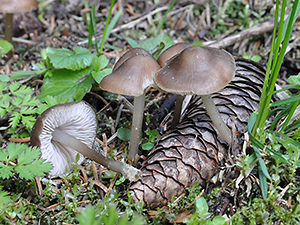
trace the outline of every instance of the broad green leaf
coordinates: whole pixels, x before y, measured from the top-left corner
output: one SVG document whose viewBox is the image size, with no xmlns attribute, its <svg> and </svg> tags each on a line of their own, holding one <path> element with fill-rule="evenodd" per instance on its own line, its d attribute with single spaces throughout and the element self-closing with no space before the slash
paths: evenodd
<svg viewBox="0 0 300 225">
<path fill-rule="evenodd" d="M 63 68 L 75 71 L 88 67 L 91 65 L 95 55 L 90 52 L 87 49 L 79 47 L 75 47 L 73 52 L 70 50 L 65 48 L 59 49 L 52 49 L 48 47 L 46 50 L 47 54 L 51 61 L 54 67 L 59 68 Z"/>
<path fill-rule="evenodd" d="M 117 131 L 117 137 L 122 140 L 125 141 L 129 141 L 130 139 L 131 134 L 131 130 L 126 128 L 119 128 Z"/>
<path fill-rule="evenodd" d="M 92 64 L 95 71 L 97 71 L 97 72 L 103 69 L 108 65 L 109 61 L 106 57 L 105 55 L 99 55 L 101 56 L 96 56 L 94 59 Z"/>
<path fill-rule="evenodd" d="M 1 73 L 0 78 L 0 82 L 6 82 L 10 81 L 10 77 L 5 75 L 2 75 Z"/>
<path fill-rule="evenodd" d="M 200 198 L 196 200 L 196 208 L 199 213 L 201 217 L 202 219 L 203 217 L 208 211 L 208 205 L 204 197 L 200 197 Z"/>
<path fill-rule="evenodd" d="M 150 150 L 154 147 L 154 144 L 150 142 L 148 142 L 143 144 L 142 145 L 142 149 L 145 150 L 149 151 Z"/>
<path fill-rule="evenodd" d="M 86 89 L 84 88 L 81 88 L 77 89 L 73 97 L 75 101 L 79 101 L 83 99 L 83 98 L 86 93 Z"/>
<path fill-rule="evenodd" d="M 100 83 L 101 81 L 104 77 L 112 72 L 112 69 L 110 68 L 106 68 L 108 69 L 104 69 L 100 71 L 93 71 L 92 74 L 93 77 L 97 83 Z"/>
<path fill-rule="evenodd" d="M 0 40 L 0 57 L 3 55 L 8 53 L 13 47 L 13 45 L 9 42 L 5 40 Z"/>
<path fill-rule="evenodd" d="M 157 46 L 158 46 L 162 43 L 164 43 L 164 49 L 161 50 L 161 52 L 173 45 L 174 45 L 174 43 L 172 39 L 167 35 L 163 34 L 161 34 L 155 37 L 149 38 L 147 39 L 138 46 L 147 50 L 147 51 L 151 51 L 153 49 Z"/>
<path fill-rule="evenodd" d="M 41 90 L 41 94 L 37 97 L 43 102 L 48 95 L 57 97 L 63 101 L 68 99 L 69 101 L 73 100 L 74 95 L 78 89 L 83 88 L 87 93 L 90 89 L 93 81 L 92 76 L 88 75 L 92 67 L 87 68 L 79 71 L 73 71 L 65 69 L 57 70 L 53 72 L 53 76 L 50 78 L 48 77 L 44 79 L 44 83 Z"/>
</svg>

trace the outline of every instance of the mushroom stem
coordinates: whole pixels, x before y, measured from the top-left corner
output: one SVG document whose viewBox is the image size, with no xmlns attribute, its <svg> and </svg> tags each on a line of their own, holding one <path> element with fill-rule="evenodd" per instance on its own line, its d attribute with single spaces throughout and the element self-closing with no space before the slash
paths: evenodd
<svg viewBox="0 0 300 225">
<path fill-rule="evenodd" d="M 59 142 L 72 148 L 78 152 L 91 159 L 106 167 L 111 170 L 121 174 L 131 181 L 137 181 L 141 174 L 140 170 L 137 169 L 127 164 L 107 158 L 100 153 L 95 151 L 74 137 L 68 134 L 67 133 L 57 129 L 55 129 L 52 134 L 53 136 L 52 140 Z"/>
<path fill-rule="evenodd" d="M 4 39 L 9 42 L 12 43 L 13 27 L 13 13 L 6 13 L 5 26 L 5 35 Z M 10 59 L 12 56 L 12 51 L 9 51 L 7 54 L 7 58 Z"/>
<path fill-rule="evenodd" d="M 176 126 L 178 125 L 180 119 L 182 107 L 183 99 L 184 101 L 184 96 L 182 95 L 177 95 L 176 100 L 175 107 L 174 111 L 173 118 L 171 126 L 171 130 L 172 129 Z"/>
<path fill-rule="evenodd" d="M 201 95 L 202 100 L 205 107 L 212 121 L 220 133 L 221 135 L 230 146 L 232 140 L 231 133 L 230 129 L 227 126 L 221 117 L 217 108 L 213 101 L 213 100 L 210 94 L 208 95 Z"/>
<path fill-rule="evenodd" d="M 12 38 L 13 28 L 12 23 L 13 25 L 13 13 L 6 13 L 5 28 L 5 37 L 4 39 L 11 43 L 12 43 Z"/>
<path fill-rule="evenodd" d="M 139 144 L 141 135 L 143 120 L 144 109 L 145 101 L 145 94 L 142 94 L 142 95 L 134 97 L 134 105 L 133 114 L 132 125 L 130 143 L 128 157 L 129 158 L 129 162 L 134 162 L 135 157 L 138 153 L 139 148 Z"/>
</svg>

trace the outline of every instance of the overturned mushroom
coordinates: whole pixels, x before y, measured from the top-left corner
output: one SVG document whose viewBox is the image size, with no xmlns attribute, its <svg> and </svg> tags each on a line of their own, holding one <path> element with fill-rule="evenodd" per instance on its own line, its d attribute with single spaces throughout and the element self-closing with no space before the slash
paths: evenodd
<svg viewBox="0 0 300 225">
<path fill-rule="evenodd" d="M 210 94 L 217 92 L 229 83 L 233 77 L 235 72 L 235 62 L 233 57 L 225 51 L 213 48 L 194 46 L 187 48 L 167 62 L 167 64 L 161 69 L 158 72 L 154 79 L 156 85 L 161 89 L 165 91 L 183 95 L 188 94 L 199 95 L 202 97 L 203 103 L 207 110 L 210 117 L 222 136 L 228 144 L 231 144 L 231 132 L 222 119 L 212 99 Z"/>
<path fill-rule="evenodd" d="M 133 48 L 125 53 L 119 60 L 116 64 L 113 72 L 102 79 L 100 83 L 100 88 L 104 90 L 120 94 L 134 96 L 134 105 L 132 125 L 129 152 L 128 156 L 130 161 L 134 161 L 135 157 L 138 153 L 138 145 L 140 141 L 140 137 L 142 126 L 144 110 L 145 99 L 144 90 L 149 86 L 153 85 L 153 77 L 160 67 L 154 58 L 146 50 L 138 48 L 139 49 Z"/>
<path fill-rule="evenodd" d="M 140 175 L 140 171 L 133 167 L 119 161 L 115 161 L 104 156 L 100 153 L 93 150 L 92 147 L 96 136 L 97 122 L 95 111 L 86 102 L 83 101 L 79 102 L 75 102 L 62 104 L 51 107 L 41 114 L 38 118 L 33 128 L 31 135 L 31 145 L 40 147 L 42 153 L 42 157 L 52 164 L 54 168 L 50 171 L 50 175 L 56 176 L 64 173 L 66 169 L 70 169 L 71 162 L 75 162 L 76 155 L 80 153 L 78 164 L 83 162 L 85 156 L 116 172 L 120 173 L 131 181 L 136 181 Z"/>
</svg>

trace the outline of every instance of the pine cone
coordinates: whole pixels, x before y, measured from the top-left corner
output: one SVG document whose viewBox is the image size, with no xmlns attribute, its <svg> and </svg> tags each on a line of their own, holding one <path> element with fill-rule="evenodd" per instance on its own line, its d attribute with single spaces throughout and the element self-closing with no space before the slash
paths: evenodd
<svg viewBox="0 0 300 225">
<path fill-rule="evenodd" d="M 228 146 L 212 123 L 205 109 L 199 96 L 195 96 L 190 103 L 180 124 L 160 139 L 154 149 L 150 152 L 141 169 L 143 174 L 140 179 L 129 187 L 130 192 L 136 202 L 143 201 L 145 206 L 150 206 L 150 208 L 162 207 L 174 197 L 179 196 L 184 193 L 186 187 L 191 187 L 196 181 L 200 184 L 207 184 L 214 175 L 218 172 L 220 163 L 228 157 Z M 263 67 L 254 62 L 242 59 L 236 59 L 236 65 L 237 67 L 235 76 L 229 84 L 221 91 L 212 95 L 214 101 L 225 123 L 231 128 L 233 124 L 236 128 L 237 139 L 242 143 L 243 139 L 243 135 L 247 130 L 247 123 L 252 112 L 257 110 L 259 102 L 264 79 L 265 71 Z"/>
</svg>

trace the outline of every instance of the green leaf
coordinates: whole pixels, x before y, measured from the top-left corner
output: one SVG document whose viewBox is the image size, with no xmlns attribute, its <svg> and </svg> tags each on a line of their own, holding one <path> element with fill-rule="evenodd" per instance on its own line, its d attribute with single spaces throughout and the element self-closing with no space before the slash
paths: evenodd
<svg viewBox="0 0 300 225">
<path fill-rule="evenodd" d="M 80 225 L 96 225 L 101 224 L 101 221 L 98 219 L 96 219 L 96 214 L 95 210 L 92 206 L 88 206 L 79 214 L 78 214 L 77 218 L 79 222 Z"/>
<path fill-rule="evenodd" d="M 22 98 L 20 97 L 16 97 L 12 99 L 11 102 L 14 106 L 19 107 L 20 106 L 22 102 Z"/>
<path fill-rule="evenodd" d="M 46 173 L 50 171 L 52 169 L 52 165 L 48 162 L 44 163 L 45 160 L 40 158 L 41 159 L 38 159 L 29 164 L 25 165 L 18 165 L 15 169 L 16 172 L 20 174 L 19 175 L 20 177 L 28 180 L 32 180 L 35 176 L 42 176 Z"/>
<path fill-rule="evenodd" d="M 39 105 L 41 103 L 39 99 L 35 97 L 30 97 L 32 96 L 28 94 L 24 96 L 23 101 L 21 105 L 24 106 L 34 106 L 34 107 Z"/>
<path fill-rule="evenodd" d="M 73 71 L 65 69 L 57 70 L 53 72 L 53 76 L 50 78 L 48 77 L 44 79 L 44 83 L 42 87 L 41 94 L 37 97 L 43 102 L 48 95 L 52 96 L 56 96 L 63 101 L 67 99 L 72 102 L 74 95 L 78 89 L 83 88 L 87 93 L 90 89 L 93 81 L 92 76 L 88 75 L 92 67 L 87 68 L 79 71 Z"/>
<path fill-rule="evenodd" d="M 32 129 L 34 124 L 36 120 L 37 119 L 33 116 L 22 116 L 22 119 L 21 120 L 24 125 L 29 129 Z"/>
<path fill-rule="evenodd" d="M 75 101 L 79 101 L 82 100 L 87 91 L 86 90 L 85 88 L 80 88 L 78 89 L 77 89 L 73 97 Z"/>
<path fill-rule="evenodd" d="M 25 106 L 24 108 L 24 106 L 20 108 L 20 113 L 23 114 L 27 115 L 34 114 L 36 113 L 37 109 L 33 107 L 27 107 Z"/>
<path fill-rule="evenodd" d="M 27 148 L 27 146 L 23 144 L 17 144 L 10 142 L 7 147 L 8 154 L 9 156 L 8 161 L 12 161 L 18 158 L 18 157 L 20 153 L 25 151 Z"/>
<path fill-rule="evenodd" d="M 108 214 L 103 216 L 103 221 L 105 225 L 112 225 L 116 223 L 117 222 L 117 218 L 119 214 L 118 209 L 117 211 L 116 207 L 111 205 L 110 207 L 109 205 L 109 210 Z"/>
<path fill-rule="evenodd" d="M 105 55 L 99 55 L 101 56 L 96 56 L 94 59 L 92 64 L 95 71 L 97 71 L 97 72 L 103 69 L 108 65 L 109 61 L 106 57 Z"/>
<path fill-rule="evenodd" d="M 0 82 L 0 93 L 1 93 L 6 90 L 8 89 L 8 84 L 5 82 Z"/>
<path fill-rule="evenodd" d="M 196 200 L 196 208 L 199 213 L 201 217 L 202 219 L 203 217 L 208 211 L 208 205 L 204 197 L 200 197 L 200 198 Z"/>
<path fill-rule="evenodd" d="M 12 175 L 13 177 L 13 171 L 14 167 L 12 166 L 8 166 L 4 165 L 1 161 L 0 164 L 0 178 L 5 179 L 7 179 L 11 177 Z"/>
<path fill-rule="evenodd" d="M 148 51 L 152 50 L 153 49 L 157 46 L 158 46 L 162 43 L 164 43 L 164 49 L 161 50 L 161 52 L 173 45 L 174 45 L 174 43 L 172 39 L 167 35 L 163 34 L 161 34 L 155 37 L 149 38 L 147 39 L 138 46 L 145 49 Z"/>
<path fill-rule="evenodd" d="M 46 50 L 47 54 L 51 61 L 54 67 L 59 68 L 63 68 L 75 71 L 88 67 L 91 65 L 95 55 L 90 52 L 86 49 L 85 48 L 77 47 L 74 48 L 74 52 L 70 50 L 65 48 L 59 49 L 52 49 L 48 47 Z"/>
<path fill-rule="evenodd" d="M 18 82 L 12 82 L 9 86 L 9 88 L 11 92 L 15 92 L 18 88 L 19 90 L 19 87 L 22 85 Z"/>
<path fill-rule="evenodd" d="M 296 88 L 300 89 L 300 73 L 297 74 L 299 75 L 290 76 L 287 80 L 291 85 L 295 85 Z"/>
<path fill-rule="evenodd" d="M 39 149 L 36 147 L 32 147 L 34 148 L 28 148 L 24 150 L 26 151 L 24 151 L 19 154 L 18 161 L 18 165 L 27 164 L 31 163 L 31 162 L 39 157 L 41 153 Z"/>
<path fill-rule="evenodd" d="M 1 149 L 0 152 L 0 161 L 8 161 L 8 153 L 5 149 Z"/>
<path fill-rule="evenodd" d="M 149 151 L 150 150 L 154 147 L 154 144 L 150 142 L 148 142 L 143 144 L 142 145 L 142 149 L 145 150 Z"/>
<path fill-rule="evenodd" d="M 117 131 L 117 137 L 122 140 L 125 141 L 129 141 L 131 136 L 131 130 L 126 128 L 119 128 Z"/>
<path fill-rule="evenodd" d="M 1 210 L 0 213 L 4 213 L 2 212 L 1 211 L 5 208 L 6 208 L 8 204 L 12 202 L 12 201 L 9 195 L 8 196 L 8 192 L 4 191 L 0 191 L 0 210 Z"/>
<path fill-rule="evenodd" d="M 134 48 L 139 47 L 138 43 L 134 40 L 130 38 L 127 38 L 126 40 L 132 48 Z"/>
<path fill-rule="evenodd" d="M 110 68 L 106 68 L 108 69 L 104 69 L 100 71 L 93 71 L 92 74 L 93 77 L 97 83 L 100 83 L 103 78 L 107 75 L 111 73 L 112 73 L 112 69 Z"/>
<path fill-rule="evenodd" d="M 10 81 L 10 77 L 5 75 L 2 75 L 1 73 L 0 78 L 0 82 L 6 82 Z"/>
<path fill-rule="evenodd" d="M 266 199 L 267 197 L 267 191 L 268 189 L 266 177 L 264 172 L 262 171 L 260 166 L 258 166 L 258 170 L 259 174 L 260 185 L 262 193 L 263 198 Z"/>
<path fill-rule="evenodd" d="M 13 128 L 16 128 L 21 118 L 21 114 L 18 112 L 14 111 L 11 115 L 11 118 L 9 120 L 10 123 Z"/>
<path fill-rule="evenodd" d="M 13 45 L 9 42 L 5 40 L 0 40 L 0 56 L 1 56 L 8 53 L 13 47 Z"/>
<path fill-rule="evenodd" d="M 40 75 L 46 72 L 48 70 L 39 70 L 37 71 L 21 71 L 13 72 L 15 73 L 11 74 L 11 78 L 14 79 L 25 79 L 31 76 L 32 75 Z"/>
</svg>

